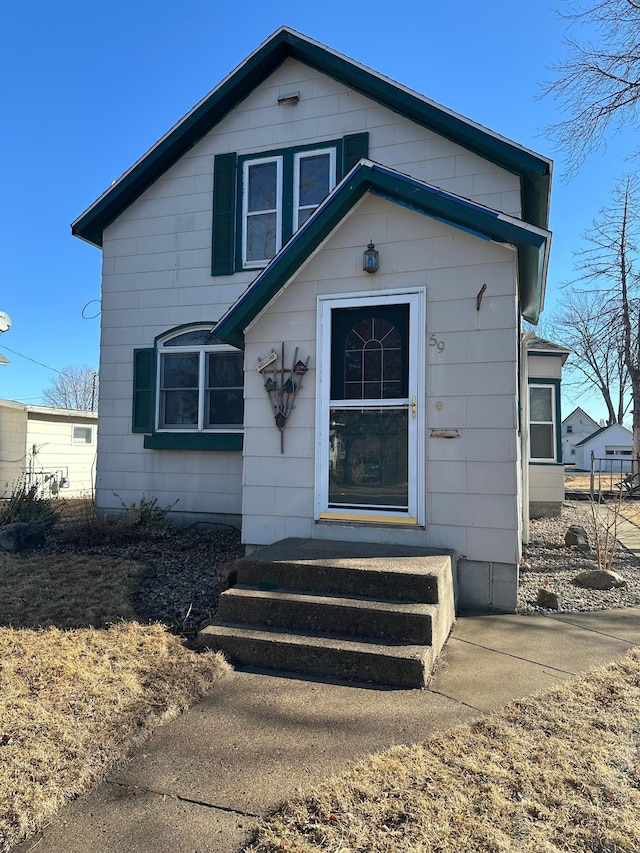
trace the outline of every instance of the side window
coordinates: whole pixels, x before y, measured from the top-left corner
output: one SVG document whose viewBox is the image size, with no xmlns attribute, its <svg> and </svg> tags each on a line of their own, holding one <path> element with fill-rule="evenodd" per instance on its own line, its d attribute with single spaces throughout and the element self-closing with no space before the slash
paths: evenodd
<svg viewBox="0 0 640 853">
<path fill-rule="evenodd" d="M 93 439 L 93 432 L 92 427 L 82 426 L 73 426 L 72 439 L 72 444 L 91 444 Z"/>
<path fill-rule="evenodd" d="M 538 385 L 530 384 L 529 389 L 530 451 L 530 460 L 536 461 L 556 462 L 555 385 Z"/>
<path fill-rule="evenodd" d="M 159 341 L 157 349 L 157 429 L 161 431 L 199 432 L 206 431 L 228 431 L 241 430 L 243 425 L 243 353 L 220 342 L 212 335 L 209 327 L 179 333 Z"/>
</svg>

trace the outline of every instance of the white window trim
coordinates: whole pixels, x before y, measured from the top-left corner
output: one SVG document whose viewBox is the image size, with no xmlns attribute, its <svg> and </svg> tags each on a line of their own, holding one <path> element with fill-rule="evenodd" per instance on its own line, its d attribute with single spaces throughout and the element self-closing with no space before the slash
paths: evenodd
<svg viewBox="0 0 640 853">
<path fill-rule="evenodd" d="M 529 383 L 529 402 L 529 458 L 531 462 L 557 462 L 556 435 L 557 424 L 556 421 L 556 394 L 555 385 L 537 382 Z M 533 456 L 531 449 L 531 427 L 535 425 L 551 425 L 552 429 L 552 457 L 543 457 Z M 546 390 L 550 393 L 551 399 L 551 420 L 537 421 L 531 417 L 531 388 L 541 388 Z"/>
<path fill-rule="evenodd" d="M 328 193 L 332 191 L 336 184 L 336 149 L 333 147 L 297 152 L 294 156 L 293 185 L 293 210 L 292 233 L 296 233 L 299 227 L 298 225 L 299 213 L 301 209 L 317 208 L 321 202 L 316 205 L 300 205 L 300 164 L 301 160 L 311 157 L 318 156 L 329 156 L 329 184 Z"/>
<path fill-rule="evenodd" d="M 211 324 L 200 327 L 196 326 L 186 328 L 176 331 L 157 341 L 155 412 L 155 433 L 169 433 L 192 434 L 198 433 L 217 434 L 244 433 L 244 426 L 222 426 L 218 428 L 205 427 L 205 407 L 206 355 L 211 352 L 228 352 L 239 353 L 238 349 L 226 344 L 203 345 L 165 346 L 166 342 L 187 332 L 211 329 Z M 161 402 L 161 371 L 163 354 L 195 353 L 199 353 L 198 376 L 198 421 L 196 425 L 167 427 L 160 425 Z"/>
<path fill-rule="evenodd" d="M 271 258 L 247 260 L 248 220 L 250 216 L 276 212 L 275 254 L 281 249 L 282 243 L 283 180 L 283 159 L 281 155 L 262 158 L 254 158 L 245 160 L 243 164 L 242 205 L 242 264 L 245 269 L 261 268 L 270 262 Z M 249 213 L 248 206 L 249 171 L 251 167 L 268 163 L 276 163 L 277 167 L 276 180 L 276 208 L 262 211 Z"/>
<path fill-rule="evenodd" d="M 319 296 L 317 302 L 317 365 L 315 461 L 315 520 L 356 521 L 425 525 L 425 396 L 419 389 L 425 389 L 426 325 L 425 315 L 426 287 L 410 289 L 349 293 L 338 296 Z M 410 344 L 409 373 L 409 392 L 414 387 L 418 393 L 418 416 L 412 426 L 415 435 L 409 439 L 413 443 L 414 463 L 410 458 L 409 475 L 414 474 L 416 480 L 410 490 L 408 511 L 385 511 L 383 507 L 373 510 L 354 510 L 346 511 L 329 508 L 327 462 L 329 455 L 329 436 L 325 418 L 330 406 L 330 370 L 326 368 L 331 358 L 331 314 L 333 309 L 398 304 L 410 304 L 409 340 Z M 350 400 L 344 401 L 345 407 L 361 408 L 363 402 Z M 398 406 L 398 400 L 391 400 L 386 404 L 391 408 Z"/>
</svg>

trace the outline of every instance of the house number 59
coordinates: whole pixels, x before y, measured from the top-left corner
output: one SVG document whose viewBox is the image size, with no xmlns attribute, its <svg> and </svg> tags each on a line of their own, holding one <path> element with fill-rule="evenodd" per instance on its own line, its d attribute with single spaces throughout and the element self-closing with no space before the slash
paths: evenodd
<svg viewBox="0 0 640 853">
<path fill-rule="evenodd" d="M 445 348 L 445 343 L 441 340 L 439 341 L 434 334 L 431 334 L 429 341 L 429 346 L 436 347 L 439 352 L 443 352 Z"/>
</svg>

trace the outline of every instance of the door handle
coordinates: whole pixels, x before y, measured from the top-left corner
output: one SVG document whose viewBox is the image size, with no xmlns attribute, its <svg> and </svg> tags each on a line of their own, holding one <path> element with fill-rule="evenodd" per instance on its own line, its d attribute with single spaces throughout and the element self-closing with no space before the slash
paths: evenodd
<svg viewBox="0 0 640 853">
<path fill-rule="evenodd" d="M 412 418 L 416 419 L 417 415 L 417 401 L 416 396 L 412 396 L 411 406 L 411 410 Z"/>
</svg>

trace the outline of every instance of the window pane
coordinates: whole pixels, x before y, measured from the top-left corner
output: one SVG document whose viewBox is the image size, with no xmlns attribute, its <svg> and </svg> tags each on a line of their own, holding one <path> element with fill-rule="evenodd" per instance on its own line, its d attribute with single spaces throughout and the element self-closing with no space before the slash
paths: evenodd
<svg viewBox="0 0 640 853">
<path fill-rule="evenodd" d="M 396 327 L 381 317 L 369 317 L 357 323 L 346 336 L 344 362 L 345 392 L 344 399 L 391 399 L 401 396 L 402 352 L 402 338 Z"/>
<path fill-rule="evenodd" d="M 244 381 L 243 368 L 243 354 L 239 352 L 219 352 L 207 354 L 207 389 L 206 404 L 207 420 L 206 427 L 211 428 L 221 428 L 227 426 L 236 428 L 243 425 L 243 385 Z"/>
<path fill-rule="evenodd" d="M 408 410 L 389 410 L 357 412 L 343 409 L 330 409 L 329 453 L 329 506 L 380 507 L 403 509 L 408 508 Z"/>
<path fill-rule="evenodd" d="M 198 394 L 197 390 L 174 390 L 161 392 L 161 402 L 160 423 L 161 427 L 180 426 L 197 428 L 198 420 Z"/>
<path fill-rule="evenodd" d="M 276 255 L 276 237 L 277 215 L 273 213 L 252 215 L 247 218 L 247 236 L 246 257 L 247 261 L 264 260 L 270 259 Z"/>
<path fill-rule="evenodd" d="M 248 166 L 248 212 L 274 210 L 277 206 L 277 162 L 269 162 Z"/>
<path fill-rule="evenodd" d="M 222 353 L 210 353 L 208 356 L 208 388 L 221 387 L 243 387 L 243 358 L 242 353 L 224 352 Z"/>
<path fill-rule="evenodd" d="M 92 427 L 73 426 L 73 442 L 82 444 L 83 443 L 90 444 L 92 440 Z"/>
<path fill-rule="evenodd" d="M 328 153 L 300 158 L 299 165 L 300 174 L 299 207 L 312 205 L 316 206 L 329 194 L 330 184 L 330 156 Z"/>
<path fill-rule="evenodd" d="M 178 335 L 162 343 L 162 347 L 192 346 L 207 345 L 214 345 L 221 342 L 212 334 L 210 329 L 189 331 Z"/>
<path fill-rule="evenodd" d="M 243 426 L 243 389 L 222 389 L 208 392 L 208 421 L 207 426 L 211 428 L 234 427 Z"/>
<path fill-rule="evenodd" d="M 179 354 L 163 355 L 161 363 L 161 389 L 189 388 L 198 388 L 199 361 L 199 357 L 198 353 L 187 353 L 185 354 Z"/>
<path fill-rule="evenodd" d="M 552 396 L 551 398 L 552 388 L 530 387 L 530 421 L 552 421 Z"/>
<path fill-rule="evenodd" d="M 311 216 L 315 209 L 315 207 L 311 207 L 307 208 L 301 208 L 298 212 L 298 217 L 297 228 L 300 228 L 307 220 Z"/>
<path fill-rule="evenodd" d="M 530 431 L 531 459 L 554 459 L 553 430 L 553 424 L 531 424 Z"/>
</svg>

